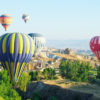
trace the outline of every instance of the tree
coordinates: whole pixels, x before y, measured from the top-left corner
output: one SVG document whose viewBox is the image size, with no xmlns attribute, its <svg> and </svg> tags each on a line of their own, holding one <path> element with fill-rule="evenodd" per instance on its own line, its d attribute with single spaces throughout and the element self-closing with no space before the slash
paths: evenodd
<svg viewBox="0 0 100 100">
<path fill-rule="evenodd" d="M 21 91 L 26 92 L 27 86 L 27 84 L 29 84 L 31 79 L 31 75 L 30 77 L 29 73 L 23 72 L 23 73 L 18 83 L 19 84 L 17 84 Z"/>
<path fill-rule="evenodd" d="M 89 79 L 89 72 L 91 69 L 91 67 L 89 63 L 81 62 L 77 60 L 78 61 L 71 61 L 65 60 L 67 61 L 61 61 L 61 63 L 59 67 L 61 76 L 64 78 L 76 81 L 83 81 L 87 82 Z"/>
<path fill-rule="evenodd" d="M 55 69 L 50 68 L 46 68 L 43 70 L 43 74 L 44 78 L 45 79 L 49 80 L 50 78 L 50 80 L 58 78 L 56 76 L 56 74 Z"/>
<path fill-rule="evenodd" d="M 99 78 L 100 80 L 100 66 L 98 66 L 97 69 L 97 78 Z"/>
<path fill-rule="evenodd" d="M 39 80 L 38 81 L 42 78 L 42 72 L 40 71 L 33 71 L 28 74 L 31 75 L 31 81 L 35 80 Z"/>
<path fill-rule="evenodd" d="M 4 98 L 6 100 L 21 100 L 21 98 L 16 90 L 12 88 L 12 83 L 10 83 L 10 78 L 6 70 L 2 70 L 1 72 L 0 70 L 0 97 Z M 4 100 L 2 99 L 0 98 L 0 100 Z"/>
</svg>

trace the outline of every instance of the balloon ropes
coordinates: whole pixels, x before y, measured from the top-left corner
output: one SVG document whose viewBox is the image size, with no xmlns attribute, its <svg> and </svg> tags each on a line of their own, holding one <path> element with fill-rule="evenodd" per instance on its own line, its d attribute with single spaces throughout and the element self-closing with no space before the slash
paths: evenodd
<svg viewBox="0 0 100 100">
<path fill-rule="evenodd" d="M 34 53 L 34 45 L 33 41 L 34 42 L 32 38 L 29 36 L 22 33 L 7 33 L 3 35 L 0 38 L 0 59 L 1 63 L 5 69 L 7 69 L 9 76 L 10 74 L 11 81 L 15 82 L 19 82 L 18 81 L 20 78 L 24 70 L 28 63 L 31 59 Z"/>
</svg>

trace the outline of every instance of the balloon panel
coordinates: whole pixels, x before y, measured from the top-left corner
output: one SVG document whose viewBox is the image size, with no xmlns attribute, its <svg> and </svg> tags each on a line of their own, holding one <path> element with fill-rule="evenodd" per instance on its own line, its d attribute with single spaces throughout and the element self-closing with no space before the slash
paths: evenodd
<svg viewBox="0 0 100 100">
<path fill-rule="evenodd" d="M 0 24 L 1 22 L 1 15 L 0 17 Z"/>
<path fill-rule="evenodd" d="M 96 36 L 92 38 L 90 42 L 90 47 L 92 51 L 98 59 L 99 61 L 100 59 L 100 36 Z"/>
</svg>

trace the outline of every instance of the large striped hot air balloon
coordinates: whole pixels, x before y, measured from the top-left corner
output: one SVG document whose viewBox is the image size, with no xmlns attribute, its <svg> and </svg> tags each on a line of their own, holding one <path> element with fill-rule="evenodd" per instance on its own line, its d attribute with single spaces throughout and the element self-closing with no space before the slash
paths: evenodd
<svg viewBox="0 0 100 100">
<path fill-rule="evenodd" d="M 90 41 L 90 47 L 95 56 L 99 59 L 97 60 L 100 60 L 100 36 L 97 36 L 93 37 Z"/>
<path fill-rule="evenodd" d="M 33 41 L 34 42 L 32 38 L 24 34 L 20 33 L 7 33 L 0 37 L 0 60 L 3 66 L 3 67 L 7 69 L 12 81 L 17 82 L 19 79 L 24 69 L 27 65 L 28 63 L 31 59 L 34 53 L 34 45 Z"/>
<path fill-rule="evenodd" d="M 12 17 L 7 14 L 3 14 L 2 16 L 1 14 L 0 20 L 1 18 L 1 23 L 5 30 L 7 30 L 9 26 L 12 22 Z"/>
</svg>

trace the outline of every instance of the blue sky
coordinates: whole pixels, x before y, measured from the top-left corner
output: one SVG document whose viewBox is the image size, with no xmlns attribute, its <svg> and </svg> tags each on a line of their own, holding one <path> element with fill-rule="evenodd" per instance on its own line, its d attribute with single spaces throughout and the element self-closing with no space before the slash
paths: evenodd
<svg viewBox="0 0 100 100">
<path fill-rule="evenodd" d="M 100 35 L 100 0 L 0 0 L 0 15 L 3 14 L 7 13 L 11 15 L 13 18 L 13 22 L 9 27 L 7 32 L 23 32 L 27 34 L 31 32 L 41 33 L 42 34 L 48 39 L 53 40 L 51 39 L 60 40 L 66 40 L 73 39 L 71 40 L 82 39 L 89 39 L 94 36 L 96 35 Z M 29 20 L 26 25 L 23 20 L 20 18 L 22 18 L 22 14 L 24 14 L 25 13 L 30 15 L 30 20 Z M 1 36 L 5 32 L 1 25 L 0 26 L 0 32 Z"/>
</svg>

